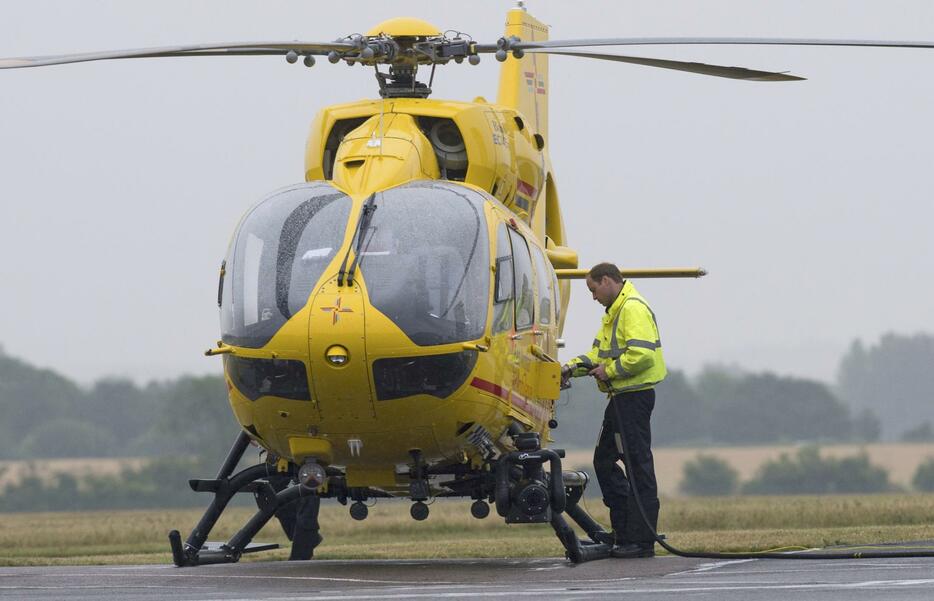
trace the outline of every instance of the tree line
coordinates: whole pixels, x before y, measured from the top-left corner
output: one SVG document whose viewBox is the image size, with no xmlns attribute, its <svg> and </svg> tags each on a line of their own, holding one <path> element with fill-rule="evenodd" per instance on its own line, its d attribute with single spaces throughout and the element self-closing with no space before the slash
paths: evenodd
<svg viewBox="0 0 934 601">
<path fill-rule="evenodd" d="M 0 351 L 0 459 L 29 459 L 61 457 L 186 456 L 207 456 L 219 461 L 240 429 L 228 405 L 226 386 L 221 376 L 184 376 L 170 380 L 154 381 L 142 386 L 122 378 L 104 378 L 85 388 L 54 371 L 35 367 Z"/>
<path fill-rule="evenodd" d="M 653 443 L 658 446 L 748 445 L 799 442 L 873 442 L 879 440 L 934 441 L 934 336 L 926 334 L 906 336 L 886 333 L 877 344 L 867 346 L 857 339 L 841 361 L 835 386 L 816 380 L 765 372 L 751 373 L 735 367 L 709 366 L 693 378 L 681 371 L 671 370 L 667 379 L 657 387 L 653 424 Z M 553 432 L 557 444 L 572 447 L 588 447 L 594 445 L 607 398 L 587 379 L 577 379 L 570 390 L 563 392 L 557 407 L 559 427 Z"/>
<path fill-rule="evenodd" d="M 851 456 L 838 458 L 822 456 L 817 445 L 805 445 L 794 454 L 782 453 L 778 458 L 764 462 L 751 479 L 741 483 L 737 471 L 725 460 L 717 456 L 700 453 L 692 460 L 684 464 L 680 491 L 686 495 L 708 496 L 731 495 L 736 493 L 755 495 L 876 493 L 901 491 L 901 487 L 891 483 L 889 473 L 885 468 L 871 463 L 865 452 Z M 929 457 L 916 468 L 911 482 L 912 488 L 919 492 L 934 492 L 934 457 Z"/>
<path fill-rule="evenodd" d="M 880 438 L 881 422 L 872 410 L 866 409 L 855 412 L 836 396 L 829 386 L 817 381 L 768 373 L 749 373 L 710 366 L 695 378 L 689 378 L 682 372 L 673 369 L 666 380 L 657 387 L 655 408 L 653 414 L 653 445 L 658 446 L 692 446 L 772 444 L 804 441 L 823 442 L 872 442 Z M 607 399 L 584 381 L 572 388 L 559 406 L 559 427 L 554 434 L 566 446 L 585 447 L 593 444 Z"/>
</svg>

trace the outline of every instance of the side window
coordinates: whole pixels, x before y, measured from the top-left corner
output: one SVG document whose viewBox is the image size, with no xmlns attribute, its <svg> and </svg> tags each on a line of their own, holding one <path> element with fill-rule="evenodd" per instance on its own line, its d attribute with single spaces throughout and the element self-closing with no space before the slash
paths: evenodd
<svg viewBox="0 0 934 601">
<path fill-rule="evenodd" d="M 538 294 L 538 323 L 544 325 L 552 323 L 551 318 L 553 299 L 551 272 L 548 268 L 544 255 L 539 247 L 533 245 L 533 253 L 535 266 Z"/>
<path fill-rule="evenodd" d="M 496 270 L 495 281 L 493 316 L 492 334 L 513 330 L 514 325 L 514 301 L 515 297 L 513 259 L 509 238 L 505 224 L 500 223 L 497 229 L 495 263 Z"/>
<path fill-rule="evenodd" d="M 534 319 L 535 294 L 533 286 L 534 280 L 532 261 L 527 244 L 522 235 L 510 229 L 509 234 L 513 249 L 516 299 L 516 330 L 528 329 L 533 325 Z"/>
<path fill-rule="evenodd" d="M 555 324 L 560 324 L 561 314 L 561 296 L 558 279 L 556 274 L 552 269 L 552 286 L 554 293 Z"/>
</svg>

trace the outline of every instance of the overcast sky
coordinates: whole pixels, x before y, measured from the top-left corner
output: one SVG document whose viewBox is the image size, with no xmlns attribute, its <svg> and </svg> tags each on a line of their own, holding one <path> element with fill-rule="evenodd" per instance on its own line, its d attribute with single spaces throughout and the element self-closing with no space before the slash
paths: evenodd
<svg viewBox="0 0 934 601">
<path fill-rule="evenodd" d="M 631 267 L 702 265 L 711 272 L 704 280 L 647 281 L 637 285 L 657 310 L 669 366 L 695 372 L 708 363 L 734 363 L 753 369 L 833 380 L 838 360 L 855 336 L 872 343 L 884 332 L 934 332 L 934 262 L 931 251 L 934 108 L 934 50 L 683 46 L 625 49 L 628 54 L 787 71 L 810 78 L 804 82 L 754 83 L 566 57 L 551 58 L 550 149 L 571 244 L 579 250 L 583 267 L 607 259 Z M 233 228 L 244 211 L 269 191 L 303 179 L 304 141 L 311 118 L 322 106 L 377 96 L 372 71 L 321 62 L 311 70 L 270 57 L 116 61 L 0 72 L 0 342 L 7 352 L 85 382 L 110 374 L 143 381 L 189 373 L 220 373 L 220 360 L 201 355 L 218 337 L 215 278 Z M 326 41 L 367 29 L 390 16 L 415 16 L 488 42 L 499 37 L 509 2 L 160 2 L 5 2 L 0 28 L 0 56 L 21 56 L 221 41 L 290 40 Z M 921 40 L 934 38 L 934 2 L 920 1 L 670 1 L 532 2 L 528 9 L 552 27 L 551 38 L 681 36 L 807 37 Z M 478 67 L 450 65 L 436 76 L 434 98 L 495 98 L 499 65 L 488 56 Z M 588 347 L 602 310 L 576 281 L 565 334 L 568 357 Z"/>
</svg>

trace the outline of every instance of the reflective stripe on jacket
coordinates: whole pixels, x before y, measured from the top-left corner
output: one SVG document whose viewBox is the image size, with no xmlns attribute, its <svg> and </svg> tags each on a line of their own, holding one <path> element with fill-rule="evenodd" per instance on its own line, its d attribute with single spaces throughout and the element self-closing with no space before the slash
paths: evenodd
<svg viewBox="0 0 934 601">
<path fill-rule="evenodd" d="M 597 382 L 603 392 L 614 393 L 647 389 L 662 381 L 667 375 L 655 316 L 649 306 L 629 281 L 625 281 L 621 292 L 602 318 L 601 327 L 590 351 L 567 362 L 573 377 L 583 376 L 600 364 L 604 364 L 608 383 Z"/>
</svg>

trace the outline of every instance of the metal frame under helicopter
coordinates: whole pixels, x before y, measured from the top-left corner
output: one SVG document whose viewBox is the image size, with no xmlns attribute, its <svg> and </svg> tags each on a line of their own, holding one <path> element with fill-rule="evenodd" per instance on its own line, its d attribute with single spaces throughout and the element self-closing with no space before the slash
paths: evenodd
<svg viewBox="0 0 934 601">
<path fill-rule="evenodd" d="M 434 496 L 438 498 L 464 497 L 474 499 L 470 509 L 474 518 L 483 519 L 489 515 L 491 502 L 506 523 L 549 523 L 564 547 L 566 556 L 573 564 L 609 557 L 610 545 L 594 541 L 607 540 L 610 536 L 579 504 L 589 480 L 586 472 L 562 470 L 563 450 L 542 448 L 537 432 L 517 432 L 512 435 L 517 449 L 494 458 L 492 444 L 482 467 L 476 470 L 467 464 L 426 466 L 418 450 L 413 450 L 409 473 L 410 480 L 411 516 L 418 521 L 426 519 L 430 511 L 425 501 L 431 497 L 430 477 L 452 477 L 436 484 L 445 490 Z M 214 479 L 190 479 L 189 484 L 193 491 L 213 493 L 214 497 L 199 522 L 183 543 L 178 530 L 168 533 L 174 562 L 177 567 L 236 562 L 245 554 L 278 548 L 278 544 L 252 544 L 253 538 L 281 509 L 305 496 L 317 495 L 321 498 L 334 498 L 344 506 L 351 500 L 350 515 L 355 520 L 367 519 L 367 500 L 394 496 L 376 488 L 348 487 L 343 473 L 335 467 L 324 468 L 312 461 L 300 467 L 289 461 L 286 473 L 279 473 L 275 463 L 263 462 L 233 473 L 251 441 L 246 432 L 241 431 Z M 252 493 L 259 509 L 238 532 L 225 543 L 208 543 L 206 538 L 236 493 Z M 561 514 L 567 514 L 591 539 L 582 541 Z M 278 492 L 269 479 L 283 476 L 291 477 L 291 484 Z"/>
</svg>

